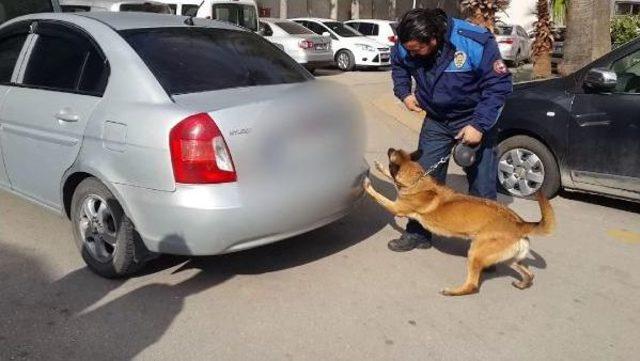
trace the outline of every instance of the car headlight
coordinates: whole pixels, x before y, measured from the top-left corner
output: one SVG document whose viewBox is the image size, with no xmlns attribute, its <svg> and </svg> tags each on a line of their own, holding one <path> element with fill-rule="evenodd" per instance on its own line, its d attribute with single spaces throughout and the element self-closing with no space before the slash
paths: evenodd
<svg viewBox="0 0 640 361">
<path fill-rule="evenodd" d="M 365 44 L 356 44 L 355 46 L 364 51 L 373 52 L 377 51 L 375 50 L 377 49 L 373 47 Z"/>
</svg>

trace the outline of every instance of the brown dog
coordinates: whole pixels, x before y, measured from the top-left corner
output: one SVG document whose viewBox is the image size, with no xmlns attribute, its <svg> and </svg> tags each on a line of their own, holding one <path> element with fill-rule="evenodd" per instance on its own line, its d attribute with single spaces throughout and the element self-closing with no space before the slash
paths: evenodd
<svg viewBox="0 0 640 361">
<path fill-rule="evenodd" d="M 372 186 L 368 177 L 364 182 L 364 188 L 375 200 L 394 215 L 415 219 L 426 229 L 437 235 L 472 239 L 468 255 L 468 272 L 466 282 L 459 287 L 442 289 L 441 293 L 449 296 L 470 294 L 478 291 L 480 276 L 483 269 L 500 262 L 509 262 L 511 268 L 520 274 L 522 281 L 512 283 L 516 288 L 525 289 L 532 285 L 533 274 L 521 261 L 525 259 L 529 251 L 529 235 L 545 235 L 551 233 L 555 225 L 554 212 L 548 200 L 538 191 L 537 197 L 543 218 L 538 223 L 526 222 L 514 212 L 505 206 L 496 202 L 457 193 L 450 188 L 439 184 L 431 177 L 425 174 L 424 170 L 416 161 L 420 156 L 420 151 L 410 154 L 401 150 L 389 149 L 389 172 L 376 162 L 376 168 L 393 181 L 398 191 L 397 199 L 392 201 L 379 194 Z"/>
</svg>

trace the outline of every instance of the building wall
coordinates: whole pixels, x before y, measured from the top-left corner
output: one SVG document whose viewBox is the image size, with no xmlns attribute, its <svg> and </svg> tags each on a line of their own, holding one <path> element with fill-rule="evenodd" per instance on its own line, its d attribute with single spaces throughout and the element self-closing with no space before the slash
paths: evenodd
<svg viewBox="0 0 640 361">
<path fill-rule="evenodd" d="M 331 18 L 332 1 L 337 2 L 337 8 L 336 15 L 338 20 L 346 20 L 357 17 L 359 18 L 396 19 L 413 7 L 413 0 L 356 0 L 323 0 L 256 0 L 261 11 L 269 13 L 271 17 L 284 17 L 289 18 L 310 16 L 312 17 Z M 416 0 L 416 6 L 424 8 L 440 7 L 453 16 L 458 16 L 457 4 L 457 0 Z M 280 11 L 283 6 L 280 1 L 285 1 L 286 9 L 286 16 Z M 355 14 L 352 7 L 355 3 L 359 4 L 358 10 L 359 14 Z"/>
</svg>

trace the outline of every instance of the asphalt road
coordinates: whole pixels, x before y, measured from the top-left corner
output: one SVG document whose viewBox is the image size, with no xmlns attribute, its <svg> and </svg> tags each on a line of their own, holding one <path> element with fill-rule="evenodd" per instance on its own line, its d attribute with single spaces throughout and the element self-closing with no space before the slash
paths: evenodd
<svg viewBox="0 0 640 361">
<path fill-rule="evenodd" d="M 537 276 L 533 287 L 522 292 L 511 285 L 516 274 L 502 265 L 493 273 L 485 274 L 480 294 L 452 299 L 437 294 L 442 287 L 457 285 L 465 278 L 466 241 L 437 238 L 432 249 L 399 254 L 387 250 L 386 242 L 396 236 L 404 220 L 396 220 L 368 199 L 357 212 L 334 224 L 308 234 L 254 250 L 222 256 L 195 258 L 163 257 L 153 262 L 144 274 L 126 281 L 103 280 L 86 269 L 74 246 L 69 221 L 0 190 L 0 360 L 476 360 L 632 360 L 640 353 L 640 206 L 596 197 L 564 195 L 553 200 L 559 227 L 552 237 L 532 239 L 533 254 L 528 263 Z M 358 72 L 343 74 L 328 70 L 320 80 L 342 82 L 358 95 L 368 119 L 368 160 L 383 159 L 388 146 L 415 148 L 420 119 L 404 111 L 391 95 L 389 72 Z M 536 203 L 504 197 L 500 199 L 528 219 L 537 220 L 540 214 Z M 460 170 L 451 168 L 448 182 L 462 191 L 467 186 Z M 374 176 L 374 186 L 391 197 L 393 189 Z"/>
</svg>

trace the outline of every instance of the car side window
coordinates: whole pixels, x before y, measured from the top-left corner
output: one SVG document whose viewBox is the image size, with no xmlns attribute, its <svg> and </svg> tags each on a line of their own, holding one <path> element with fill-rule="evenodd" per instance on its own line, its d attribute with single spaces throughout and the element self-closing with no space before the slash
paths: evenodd
<svg viewBox="0 0 640 361">
<path fill-rule="evenodd" d="M 375 24 L 372 24 L 372 26 L 371 35 L 375 36 L 379 35 L 379 25 Z"/>
<path fill-rule="evenodd" d="M 638 50 L 612 63 L 611 68 L 617 75 L 617 85 L 615 91 L 617 93 L 640 94 L 640 50 Z"/>
<path fill-rule="evenodd" d="M 268 37 L 273 36 L 273 31 L 270 25 L 266 23 L 262 22 L 260 22 L 260 26 L 262 31 L 262 35 Z"/>
<path fill-rule="evenodd" d="M 519 30 L 520 36 L 526 39 L 530 37 L 528 35 L 526 32 L 523 28 L 519 28 Z"/>
<path fill-rule="evenodd" d="M 358 31 L 360 31 L 359 28 L 361 24 L 362 23 L 356 22 L 350 22 L 345 25 L 347 25 L 353 28 Z"/>
<path fill-rule="evenodd" d="M 28 34 L 13 34 L 0 38 L 0 83 L 5 84 L 10 83 L 18 58 L 23 47 Z"/>
<path fill-rule="evenodd" d="M 85 35 L 72 28 L 56 24 L 40 23 L 37 28 L 38 37 L 30 56 L 22 83 L 28 86 L 62 91 L 75 92 L 101 96 L 105 89 L 109 73 L 108 64 L 101 53 Z"/>
<path fill-rule="evenodd" d="M 373 32 L 373 24 L 367 23 L 361 23 L 360 27 L 357 30 L 364 35 L 374 35 Z"/>
<path fill-rule="evenodd" d="M 319 35 L 321 35 L 325 32 L 328 32 L 328 30 L 327 30 L 322 26 L 313 22 L 308 22 L 306 25 L 309 29 Z"/>
</svg>

